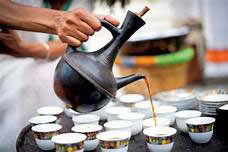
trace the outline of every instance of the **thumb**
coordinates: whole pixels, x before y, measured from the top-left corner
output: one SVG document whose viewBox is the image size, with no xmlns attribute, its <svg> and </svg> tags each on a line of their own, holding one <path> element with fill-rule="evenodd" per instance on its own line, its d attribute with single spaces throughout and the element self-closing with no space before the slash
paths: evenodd
<svg viewBox="0 0 228 152">
<path fill-rule="evenodd" d="M 121 23 L 118 22 L 120 21 L 116 19 L 111 16 L 107 15 L 108 16 L 100 15 L 98 16 L 97 17 L 97 18 L 105 20 L 109 22 L 115 26 L 117 26 Z"/>
</svg>

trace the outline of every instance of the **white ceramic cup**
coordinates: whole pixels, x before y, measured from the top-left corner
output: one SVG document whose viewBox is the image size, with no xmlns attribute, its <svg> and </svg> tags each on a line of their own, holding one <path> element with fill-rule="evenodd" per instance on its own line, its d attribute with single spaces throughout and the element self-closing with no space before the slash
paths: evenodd
<svg viewBox="0 0 228 152">
<path fill-rule="evenodd" d="M 200 111 L 192 110 L 185 110 L 177 112 L 174 114 L 174 115 L 176 119 L 176 123 L 179 130 L 186 133 L 188 132 L 187 130 L 187 126 L 185 122 L 186 120 L 190 118 L 199 117 L 201 116 L 201 112 Z"/>
<path fill-rule="evenodd" d="M 144 100 L 144 96 L 140 94 L 128 94 L 124 95 L 119 98 L 119 103 L 117 103 L 121 106 L 125 106 L 131 108 L 131 109 L 133 112 L 135 108 L 135 104 L 139 102 Z"/>
<path fill-rule="evenodd" d="M 65 108 L 64 111 L 67 116 L 71 118 L 74 116 L 77 116 L 82 114 L 80 113 L 75 111 L 69 108 Z"/>
<path fill-rule="evenodd" d="M 71 128 L 73 129 L 71 129 L 73 132 L 85 134 L 87 137 L 84 144 L 85 148 L 83 149 L 86 151 L 91 151 L 96 149 L 99 143 L 99 141 L 96 137 L 96 135 L 100 133 L 100 132 L 103 128 L 102 126 L 94 124 L 86 124 L 84 125 L 78 125 Z"/>
<path fill-rule="evenodd" d="M 177 109 L 176 107 L 172 106 L 160 106 L 156 108 L 155 111 L 157 117 L 166 118 L 170 120 L 171 122 L 170 126 L 171 125 L 173 125 L 175 121 L 175 117 L 174 114 L 176 113 Z"/>
<path fill-rule="evenodd" d="M 107 120 L 107 114 L 105 113 L 105 109 L 106 109 L 115 105 L 115 103 L 113 102 L 109 102 L 106 106 L 101 109 L 97 111 L 92 112 L 89 114 L 94 114 L 100 117 L 100 120 L 103 121 Z"/>
<path fill-rule="evenodd" d="M 114 120 L 118 120 L 118 116 L 119 114 L 123 114 L 131 112 L 131 109 L 127 107 L 119 106 L 112 106 L 114 107 L 110 107 L 105 110 L 105 111 L 107 115 L 107 120 L 110 121 Z"/>
<path fill-rule="evenodd" d="M 176 134 L 177 130 L 173 128 L 169 127 L 149 127 L 151 128 L 144 129 L 144 131 L 143 132 L 146 137 L 146 142 L 148 147 L 151 152 L 171 152 L 173 147 L 176 136 Z"/>
<path fill-rule="evenodd" d="M 193 142 L 201 144 L 204 143 L 208 143 L 212 137 L 213 133 L 215 118 L 209 117 L 194 117 L 196 118 L 191 118 L 186 120 L 185 122 L 187 125 L 189 135 Z"/>
<path fill-rule="evenodd" d="M 119 120 L 114 120 L 112 121 L 106 122 L 104 125 L 106 131 L 118 130 L 121 131 L 127 131 L 131 132 L 131 127 L 132 129 L 133 123 L 131 121 Z"/>
<path fill-rule="evenodd" d="M 64 110 L 60 107 L 54 106 L 45 106 L 47 107 L 42 107 L 38 109 L 37 108 L 37 113 L 40 115 L 53 115 L 58 117 L 63 111 Z"/>
<path fill-rule="evenodd" d="M 94 124 L 98 125 L 99 123 L 99 118 L 100 120 L 99 116 L 91 114 L 82 114 L 84 115 L 73 116 L 73 117 L 72 119 L 75 126 L 77 125 L 84 124 Z"/>
<path fill-rule="evenodd" d="M 45 150 L 53 150 L 55 147 L 54 143 L 51 140 L 52 137 L 58 135 L 60 130 L 62 127 L 62 126 L 58 124 L 54 124 L 48 123 L 50 124 L 43 124 L 37 125 L 32 127 L 33 135 L 37 144 L 40 149 Z"/>
<path fill-rule="evenodd" d="M 56 151 L 57 152 L 62 151 L 60 152 L 64 151 L 63 152 L 67 151 L 71 151 L 73 150 L 79 152 L 84 152 L 84 142 L 86 138 L 86 135 L 78 133 L 63 133 L 65 134 L 60 134 L 56 136 L 52 137 L 52 142 L 55 143 Z"/>
<path fill-rule="evenodd" d="M 40 124 L 52 123 L 56 123 L 54 122 L 58 119 L 57 118 L 56 116 L 34 116 L 36 117 L 31 117 L 33 118 L 29 119 L 29 122 L 32 126 Z"/>
<path fill-rule="evenodd" d="M 132 135 L 136 135 L 140 133 L 141 132 L 143 127 L 142 123 L 144 116 L 144 114 L 133 112 L 129 112 L 131 113 L 127 113 L 119 115 L 118 117 L 120 120 L 124 120 L 131 121 L 133 124 L 131 128 L 131 133 Z"/>
<path fill-rule="evenodd" d="M 145 116 L 146 117 L 143 119 L 147 119 L 153 117 L 152 110 L 152 106 L 150 101 L 148 100 L 144 100 L 146 101 L 142 101 L 135 104 L 135 108 L 134 111 L 136 112 L 143 113 Z M 153 104 L 155 109 L 161 105 L 157 102 L 153 102 Z"/>
<path fill-rule="evenodd" d="M 128 150 L 128 146 L 131 135 L 132 134 L 128 131 L 105 131 L 107 132 L 103 132 L 97 135 L 97 139 L 99 139 L 100 143 L 101 151 L 104 152 L 127 152 Z"/>
<path fill-rule="evenodd" d="M 107 105 L 99 110 L 93 112 L 87 113 L 90 114 L 99 116 L 101 121 L 103 121 L 107 120 L 107 116 L 105 112 L 105 110 L 106 108 L 114 106 L 116 104 L 113 102 L 109 102 Z M 75 110 L 65 108 L 65 109 L 64 111 L 67 116 L 70 117 L 82 115 L 84 114 L 74 111 Z"/>
<path fill-rule="evenodd" d="M 169 119 L 156 117 L 156 124 L 157 126 L 166 127 L 170 127 L 168 126 L 172 123 L 171 122 Z M 156 127 L 155 124 L 154 118 L 151 118 L 143 120 L 143 127 L 144 129 L 152 127 Z"/>
</svg>

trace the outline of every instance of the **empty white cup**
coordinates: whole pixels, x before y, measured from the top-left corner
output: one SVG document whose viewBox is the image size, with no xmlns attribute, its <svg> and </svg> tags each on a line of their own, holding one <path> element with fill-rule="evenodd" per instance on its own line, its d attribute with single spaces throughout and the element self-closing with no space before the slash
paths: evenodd
<svg viewBox="0 0 228 152">
<path fill-rule="evenodd" d="M 135 104 L 139 102 L 144 100 L 144 96 L 140 94 L 128 94 L 124 95 L 119 98 L 119 103 L 117 103 L 121 106 L 123 106 L 131 108 L 131 109 L 133 112 L 135 108 Z"/>
<path fill-rule="evenodd" d="M 134 135 L 139 134 L 142 130 L 143 126 L 142 124 L 144 116 L 144 114 L 133 112 L 129 112 L 131 113 L 127 113 L 119 115 L 118 117 L 120 120 L 124 120 L 131 121 L 133 124 L 131 128 L 131 134 Z"/>
<path fill-rule="evenodd" d="M 105 110 L 105 111 L 107 115 L 107 120 L 109 121 L 116 120 L 120 119 L 118 117 L 118 115 L 127 113 L 131 112 L 131 109 L 127 107 L 119 106 L 112 106 L 114 107 L 110 107 Z"/>
<path fill-rule="evenodd" d="M 59 116 L 63 111 L 64 110 L 60 107 L 56 106 L 44 106 L 46 107 L 42 107 L 38 109 L 37 108 L 37 113 L 40 115 L 53 115 L 59 117 Z"/>
<path fill-rule="evenodd" d="M 58 119 L 57 118 L 56 116 L 34 116 L 36 117 L 31 117 L 33 118 L 29 119 L 30 125 L 31 123 L 34 127 L 34 125 L 42 124 L 51 123 L 56 123 L 54 122 Z"/>
<path fill-rule="evenodd" d="M 171 125 L 173 125 L 175 121 L 175 117 L 174 114 L 176 113 L 177 109 L 176 107 L 172 106 L 160 106 L 156 108 L 155 111 L 157 117 L 166 118 L 170 120 L 171 122 L 170 126 Z"/>
<path fill-rule="evenodd" d="M 199 117 L 201 116 L 201 112 L 200 111 L 192 110 L 185 110 L 177 112 L 174 114 L 174 115 L 176 119 L 176 123 L 179 130 L 186 133 L 188 132 L 187 130 L 187 126 L 185 122 L 186 120 L 190 118 Z"/>
<path fill-rule="evenodd" d="M 133 109 L 137 112 L 142 113 L 146 116 L 145 117 L 144 119 L 147 119 L 153 117 L 152 110 L 152 106 L 150 101 L 148 100 L 144 100 L 146 101 L 142 101 L 135 104 L 135 109 Z M 153 102 L 154 107 L 155 109 L 161 105 L 157 102 Z"/>
<path fill-rule="evenodd" d="M 106 131 L 118 130 L 121 131 L 127 131 L 131 132 L 131 128 L 133 125 L 134 124 L 130 121 L 120 120 L 114 120 L 112 121 L 106 122 L 104 125 Z"/>
<path fill-rule="evenodd" d="M 215 118 L 209 117 L 194 117 L 196 118 L 191 118 L 186 120 L 185 122 L 187 125 L 189 135 L 193 142 L 201 144 L 204 143 L 208 143 L 212 137 L 213 133 L 214 127 Z"/>
<path fill-rule="evenodd" d="M 77 125 L 84 124 L 94 124 L 98 125 L 99 123 L 99 118 L 100 120 L 99 116 L 90 114 L 86 114 L 82 115 L 74 116 L 73 117 L 72 119 L 75 126 Z"/>
</svg>

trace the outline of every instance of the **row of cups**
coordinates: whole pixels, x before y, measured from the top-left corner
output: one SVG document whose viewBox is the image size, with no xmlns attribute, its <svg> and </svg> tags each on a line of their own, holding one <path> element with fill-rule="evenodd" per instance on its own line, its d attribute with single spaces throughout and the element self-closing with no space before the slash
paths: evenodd
<svg viewBox="0 0 228 152">
<path fill-rule="evenodd" d="M 107 135 L 107 139 L 109 142 L 109 138 L 118 140 L 111 144 L 113 145 L 116 142 L 118 142 L 120 137 L 112 137 L 112 130 L 126 132 L 131 132 L 130 135 L 135 135 L 141 132 L 144 126 L 144 130 L 143 133 L 147 136 L 145 136 L 149 149 L 152 149 L 156 147 L 163 148 L 163 149 L 172 148 L 173 142 L 175 138 L 176 132 L 174 128 L 167 127 L 174 123 L 176 117 L 176 122 L 178 127 L 181 131 L 188 132 L 192 140 L 198 143 L 204 143 L 205 138 L 210 139 L 213 133 L 213 118 L 205 117 L 207 118 L 202 117 L 198 118 L 201 114 L 200 112 L 192 110 L 183 111 L 175 112 L 178 110 L 174 107 L 170 106 L 161 106 L 157 103 L 155 103 L 155 108 L 157 116 L 157 125 L 156 129 L 154 128 L 155 124 L 153 118 L 148 118 L 152 116 L 151 106 L 149 101 L 141 101 L 134 104 L 128 104 L 106 108 L 105 112 L 107 117 L 108 122 L 104 124 L 104 129 L 109 132 L 103 134 Z M 99 117 L 95 115 L 76 115 L 72 119 L 76 127 L 82 124 L 91 124 L 98 125 Z M 198 122 L 195 124 L 191 124 L 191 120 L 187 127 L 186 119 L 190 118 L 195 119 L 200 119 L 196 121 L 194 119 L 193 122 Z M 127 146 L 130 138 L 126 138 L 125 147 Z M 153 130 L 157 130 L 157 134 L 149 129 L 153 126 Z M 205 137 L 199 141 L 193 139 L 194 137 L 198 139 L 198 138 Z M 100 138 L 97 133 L 96 138 L 98 141 Z M 40 111 L 45 111 L 38 109 L 38 113 L 42 115 Z M 194 126 L 194 128 L 188 129 L 188 126 Z M 88 146 L 85 141 L 85 151 Z M 46 112 L 55 111 L 46 109 Z M 56 142 L 56 146 L 58 143 L 53 139 L 52 143 Z M 199 133 L 199 136 L 193 136 L 198 133 Z M 103 143 L 101 139 L 101 148 Z M 117 133 L 113 133 L 113 135 L 117 135 Z M 117 147 L 111 149 L 119 149 Z M 168 142 L 171 145 L 167 146 Z M 195 116 L 197 118 L 191 118 Z M 197 132 L 194 130 L 199 130 Z M 194 135 L 191 135 L 192 132 Z M 200 126 L 199 128 L 196 126 Z M 202 134 L 206 134 L 205 136 Z M 146 117 L 144 116 L 149 115 Z"/>
<path fill-rule="evenodd" d="M 96 137 L 100 142 L 101 147 L 101 151 L 106 152 L 127 152 L 130 139 L 132 135 L 136 135 L 141 132 L 143 128 L 145 128 L 143 132 L 149 149 L 152 151 L 157 150 L 162 151 L 168 148 L 172 149 L 176 134 L 176 129 L 169 127 L 171 121 L 167 119 L 163 118 L 157 118 L 157 122 L 162 126 L 154 127 L 153 118 L 143 120 L 144 114 L 139 113 L 135 112 L 130 112 L 129 110 L 126 112 L 122 113 L 126 108 L 127 107 L 123 107 L 117 106 L 118 107 L 113 107 L 106 110 L 107 115 L 109 120 L 104 125 L 105 132 L 99 133 Z M 71 129 L 75 132 L 74 128 L 81 126 L 83 126 L 86 124 L 90 126 L 98 124 L 98 120 L 96 115 L 87 114 L 87 115 L 74 116 L 72 119 L 75 126 Z M 121 113 L 117 117 L 113 113 L 114 111 Z M 162 135 L 157 133 L 165 131 Z M 109 117 L 110 111 L 111 113 L 111 117 Z M 85 147 L 87 147 L 86 145 L 85 143 Z"/>
<path fill-rule="evenodd" d="M 107 122 L 105 126 L 106 130 L 115 130 L 113 131 L 108 131 L 100 133 L 103 127 L 99 125 L 95 124 L 86 124 L 74 126 L 72 129 L 73 133 L 62 134 L 58 135 L 60 130 L 63 126 L 56 124 L 46 124 L 36 125 L 32 127 L 35 139 L 39 147 L 44 150 L 50 150 L 56 147 L 56 151 L 64 151 L 79 150 L 83 151 L 84 149 L 87 151 L 95 149 L 97 146 L 100 139 L 101 147 L 102 151 L 127 151 L 128 147 L 129 140 L 131 136 L 130 132 L 120 127 L 120 125 L 116 128 L 109 124 L 108 123 L 114 122 L 123 124 L 123 121 L 119 120 Z M 152 151 L 171 151 L 176 135 L 176 129 L 169 127 L 150 127 L 145 129 L 144 130 L 145 138 L 149 149 Z M 213 133 L 213 128 L 214 118 L 206 117 L 196 117 L 185 120 L 188 127 L 190 137 L 197 143 L 204 143 L 209 141 Z M 111 129 L 107 126 L 112 126 Z"/>
<path fill-rule="evenodd" d="M 54 107 L 44 107 L 37 110 L 40 116 L 34 117 L 28 121 L 33 125 L 32 129 L 35 140 L 38 146 L 43 150 L 51 150 L 56 148 L 56 151 L 68 151 L 75 150 L 89 151 L 97 148 L 100 139 L 100 143 L 102 151 L 127 151 L 130 138 L 132 134 L 136 134 L 142 131 L 142 127 L 137 127 L 142 125 L 142 121 L 138 122 L 134 121 L 133 117 L 138 116 L 137 120 L 138 119 L 142 120 L 145 115 L 138 113 L 129 113 L 120 115 L 120 119 L 122 118 L 124 120 L 113 120 L 105 123 L 104 125 L 106 132 L 99 133 L 102 131 L 103 127 L 98 124 L 99 120 L 99 116 L 89 114 L 76 116 L 72 118 L 75 125 L 71 130 L 75 133 L 60 134 L 60 130 L 62 129 L 62 126 L 58 124 L 55 124 L 62 110 L 59 110 L 62 108 Z M 148 119 L 143 122 L 145 128 L 149 128 L 152 121 L 152 119 Z M 169 120 L 163 119 L 162 118 L 158 120 L 160 120 L 165 126 L 169 126 L 170 122 Z M 128 122 L 128 118 L 133 120 Z M 120 107 L 114 107 L 118 109 Z"/>
<path fill-rule="evenodd" d="M 38 109 L 37 110 L 38 116 L 32 117 L 32 118 L 28 120 L 32 127 L 32 133 L 38 147 L 43 150 L 51 150 L 55 149 L 55 144 L 51 140 L 52 137 L 57 135 L 59 134 L 61 129 L 62 129 L 62 126 L 58 124 L 60 121 L 60 116 L 63 112 L 64 111 L 61 107 L 53 106 L 45 106 L 47 107 L 42 107 Z"/>
<path fill-rule="evenodd" d="M 32 126 L 32 130 L 33 136 L 39 148 L 46 151 L 56 149 L 56 151 L 68 152 L 79 151 L 79 152 L 95 150 L 100 142 L 102 152 L 103 151 L 113 151 L 112 149 L 120 149 L 124 150 L 128 148 L 129 140 L 131 136 L 131 131 L 124 131 L 118 130 L 103 132 L 103 126 L 98 125 L 100 117 L 91 114 L 85 115 L 80 115 L 73 118 L 75 126 L 71 128 L 71 132 L 62 134 L 61 133 L 62 126 L 58 123 L 59 117 L 63 110 L 62 108 L 53 106 L 43 107 L 38 109 L 37 111 L 39 115 L 30 119 L 29 121 Z"/>
</svg>

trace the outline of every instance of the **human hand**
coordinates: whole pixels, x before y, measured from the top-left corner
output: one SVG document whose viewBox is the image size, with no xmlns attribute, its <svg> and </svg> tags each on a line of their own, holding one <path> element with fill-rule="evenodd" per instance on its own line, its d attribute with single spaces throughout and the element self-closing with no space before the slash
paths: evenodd
<svg viewBox="0 0 228 152">
<path fill-rule="evenodd" d="M 97 15 L 96 17 L 100 19 L 105 20 L 109 22 L 115 26 L 118 26 L 120 24 L 119 21 L 111 16 L 107 15 L 106 16 L 104 15 Z"/>
<path fill-rule="evenodd" d="M 4 54 L 8 54 L 17 57 L 30 57 L 41 58 L 45 58 L 47 53 L 47 51 L 45 47 L 42 44 L 38 43 L 27 43 L 20 38 L 16 31 L 7 29 L 3 29 L 0 33 L 0 53 Z"/>
<path fill-rule="evenodd" d="M 58 24 L 56 28 L 57 33 L 55 34 L 58 34 L 61 41 L 70 45 L 78 47 L 82 44 L 80 43 L 87 41 L 90 35 L 91 37 L 95 32 L 100 30 L 101 28 L 101 24 L 99 20 L 99 19 L 103 19 L 111 23 L 116 26 L 119 25 L 119 21 L 109 16 L 99 16 L 97 17 L 91 14 L 84 9 L 79 8 L 81 9 L 76 9 L 73 11 L 68 12 L 64 12 L 59 19 Z"/>
<path fill-rule="evenodd" d="M 16 32 L 17 31 L 7 29 L 3 29 L 0 33 L 0 40 L 1 48 L 1 52 L 5 54 L 11 54 L 9 55 L 19 56 L 20 52 L 25 49 L 22 49 L 23 42 L 20 38 Z"/>
</svg>

